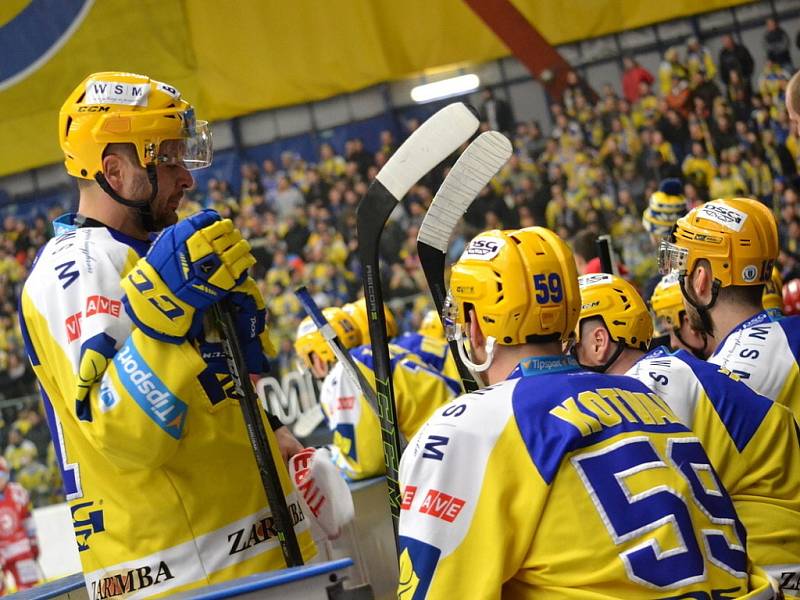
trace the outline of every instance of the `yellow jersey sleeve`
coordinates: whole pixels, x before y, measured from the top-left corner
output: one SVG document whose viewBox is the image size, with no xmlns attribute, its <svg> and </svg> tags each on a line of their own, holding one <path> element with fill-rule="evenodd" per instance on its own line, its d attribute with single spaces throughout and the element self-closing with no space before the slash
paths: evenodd
<svg viewBox="0 0 800 600">
<path fill-rule="evenodd" d="M 333 446 L 332 455 L 335 463 L 350 479 L 361 479 L 382 474 L 385 472 L 380 422 L 377 414 L 355 384 L 345 372 L 342 364 L 337 363 L 325 379 L 320 394 L 320 402 L 330 428 L 333 432 Z M 455 383 L 442 376 L 418 357 L 397 346 L 390 345 L 390 354 L 393 384 L 399 429 L 404 439 L 410 439 L 435 409 L 452 399 L 455 395 Z M 357 366 L 374 388 L 374 373 L 372 369 L 372 356 L 369 347 L 361 346 L 350 351 Z"/>
</svg>

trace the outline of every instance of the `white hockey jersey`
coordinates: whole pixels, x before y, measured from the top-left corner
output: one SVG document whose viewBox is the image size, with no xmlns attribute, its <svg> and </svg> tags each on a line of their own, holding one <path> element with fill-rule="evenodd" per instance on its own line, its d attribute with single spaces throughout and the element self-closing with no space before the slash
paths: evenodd
<svg viewBox="0 0 800 600">
<path fill-rule="evenodd" d="M 800 422 L 800 324 L 800 317 L 787 317 L 776 321 L 772 320 L 765 310 L 735 327 L 719 344 L 709 361 L 725 368 L 736 375 L 750 387 L 760 394 L 788 407 L 792 412 L 796 420 Z"/>
</svg>

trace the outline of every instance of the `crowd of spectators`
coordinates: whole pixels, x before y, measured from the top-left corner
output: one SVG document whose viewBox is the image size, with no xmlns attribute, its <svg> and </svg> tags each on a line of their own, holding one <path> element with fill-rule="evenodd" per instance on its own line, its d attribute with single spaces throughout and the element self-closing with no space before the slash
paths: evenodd
<svg viewBox="0 0 800 600">
<path fill-rule="evenodd" d="M 767 21 L 764 43 L 766 63 L 756 74 L 752 54 L 732 36 L 725 36 L 717 58 L 694 37 L 666 51 L 656 74 L 648 71 L 632 57 L 625 57 L 620 97 L 610 83 L 595 91 L 575 73 L 570 73 L 564 98 L 550 106 L 553 125 L 548 133 L 536 122 L 517 122 L 501 93 L 485 89 L 481 99 L 482 128 L 496 128 L 510 135 L 516 152 L 490 185 L 482 191 L 462 221 L 449 246 L 450 259 L 457 258 L 472 235 L 483 229 L 544 225 L 573 242 L 579 262 L 586 263 L 585 240 L 610 232 L 632 278 L 643 281 L 653 276 L 655 252 L 640 219 L 649 197 L 664 178 L 680 177 L 689 206 L 717 197 L 743 195 L 755 197 L 774 209 L 780 225 L 781 246 L 780 266 L 786 279 L 800 275 L 799 142 L 791 131 L 784 103 L 785 87 L 793 71 L 787 33 L 773 20 Z M 303 310 L 292 292 L 301 284 L 308 286 L 320 306 L 337 305 L 356 299 L 361 287 L 356 234 L 356 208 L 373 178 L 401 141 L 385 130 L 375 152 L 368 151 L 359 139 L 350 139 L 342 149 L 323 142 L 314 161 L 286 151 L 278 159 L 242 165 L 239 182 L 210 179 L 205 187 L 191 191 L 181 209 L 184 215 L 208 206 L 233 219 L 252 246 L 258 262 L 252 271 L 268 303 L 272 336 L 280 352 L 274 366 L 277 375 L 296 366 L 292 343 Z M 430 303 L 416 250 L 416 237 L 422 217 L 455 156 L 418 183 L 390 217 L 381 240 L 385 297 L 403 329 L 415 328 Z M 8 397 L 32 392 L 32 375 L 25 359 L 15 315 L 16 298 L 36 251 L 48 238 L 48 215 L 26 222 L 6 217 L 0 247 L 0 393 Z M 1 441 L 16 449 L 30 431 L 13 425 Z M 36 464 L 48 464 L 47 453 L 37 452 Z M 24 410 L 24 419 L 36 421 L 38 411 Z M 418 125 L 410 122 L 406 134 Z"/>
</svg>

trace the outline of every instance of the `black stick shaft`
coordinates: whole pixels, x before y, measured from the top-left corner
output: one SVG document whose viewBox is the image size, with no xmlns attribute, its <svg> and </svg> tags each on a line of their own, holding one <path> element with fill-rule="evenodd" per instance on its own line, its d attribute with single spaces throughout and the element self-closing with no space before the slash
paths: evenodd
<svg viewBox="0 0 800 600">
<path fill-rule="evenodd" d="M 401 499 L 399 480 L 399 465 L 401 442 L 394 395 L 380 277 L 379 254 L 379 244 L 381 233 L 388 217 L 399 201 L 376 179 L 357 208 L 357 219 L 359 252 L 373 358 L 373 364 L 384 454 L 389 501 L 393 527 L 399 555 L 399 522 Z"/>
<path fill-rule="evenodd" d="M 597 238 L 596 243 L 601 266 L 601 272 L 609 274 L 614 274 L 614 268 L 610 240 L 609 236 L 605 235 Z"/>
<path fill-rule="evenodd" d="M 443 309 L 447 292 L 444 278 L 445 256 L 442 252 L 423 242 L 417 242 L 418 254 L 423 271 L 431 293 L 433 301 L 440 319 L 442 319 Z M 480 389 L 472 374 L 461 359 L 458 353 L 457 342 L 448 340 L 451 355 L 455 363 L 465 391 L 469 393 Z"/>
<path fill-rule="evenodd" d="M 213 314 L 222 329 L 223 344 L 230 373 L 237 391 L 247 431 L 263 486 L 268 500 L 279 542 L 287 567 L 302 566 L 303 560 L 293 524 L 280 481 L 278 471 L 270 448 L 258 399 L 250 381 L 248 369 L 239 342 L 233 316 L 233 308 L 228 298 L 212 307 Z"/>
</svg>

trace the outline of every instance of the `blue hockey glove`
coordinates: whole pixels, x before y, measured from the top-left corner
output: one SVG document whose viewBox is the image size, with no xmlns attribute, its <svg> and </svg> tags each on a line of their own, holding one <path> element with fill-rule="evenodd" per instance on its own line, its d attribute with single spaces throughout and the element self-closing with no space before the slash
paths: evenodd
<svg viewBox="0 0 800 600">
<path fill-rule="evenodd" d="M 255 281 L 249 277 L 231 292 L 230 299 L 234 309 L 234 321 L 238 338 L 248 370 L 251 374 L 258 375 L 267 374 L 270 370 L 269 358 L 278 355 L 270 339 L 266 319 L 266 309 L 264 301 Z M 202 341 L 200 347 L 201 354 L 215 373 L 227 373 L 227 365 L 221 343 Z"/>
<path fill-rule="evenodd" d="M 139 328 L 152 337 L 173 343 L 181 343 L 186 337 L 195 335 L 200 331 L 203 315 L 207 308 L 226 296 L 234 288 L 245 280 L 247 268 L 255 263 L 248 243 L 234 227 L 229 219 L 222 220 L 214 210 L 204 210 L 164 230 L 151 247 L 147 255 L 141 258 L 121 283 L 125 294 L 123 301 L 127 312 Z"/>
</svg>

